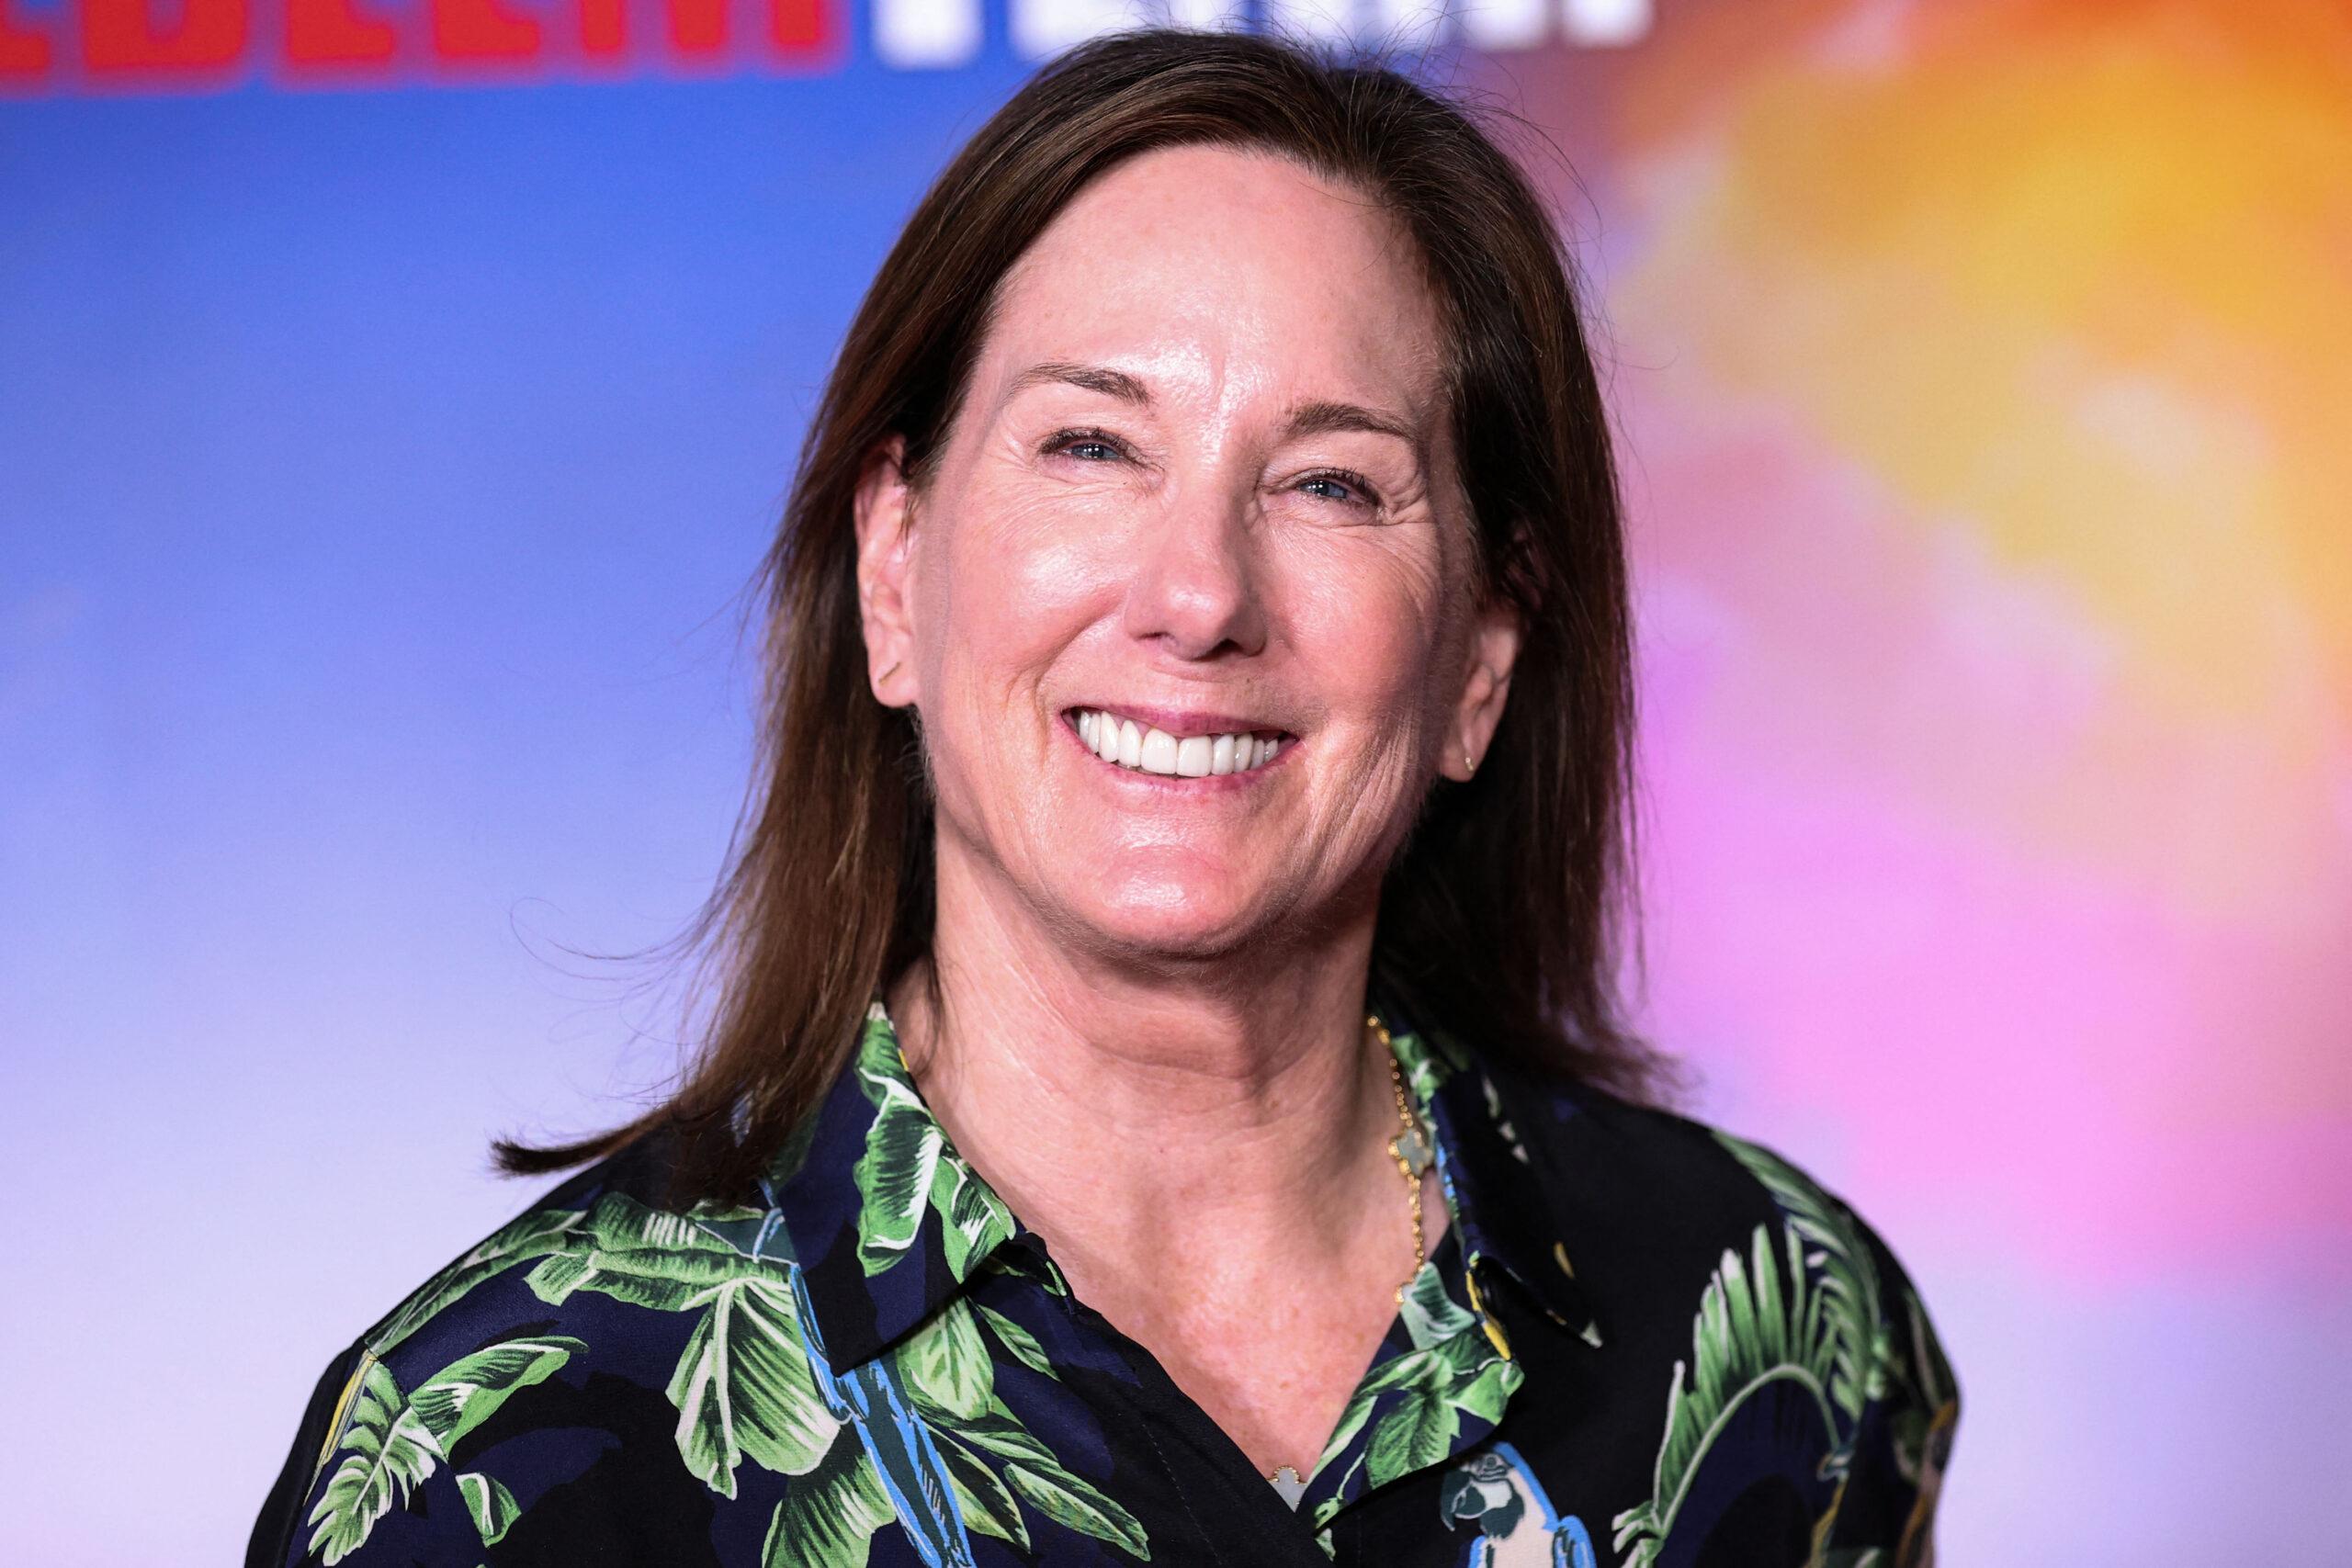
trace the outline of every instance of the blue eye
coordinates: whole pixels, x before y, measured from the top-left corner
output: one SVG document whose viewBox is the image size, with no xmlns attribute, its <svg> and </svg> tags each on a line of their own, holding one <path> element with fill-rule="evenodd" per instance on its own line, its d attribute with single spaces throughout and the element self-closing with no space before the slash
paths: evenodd
<svg viewBox="0 0 2352 1568">
<path fill-rule="evenodd" d="M 1056 434 L 1047 444 L 1047 451 L 1067 452 L 1076 455 L 1090 450 L 1103 455 L 1099 457 L 1086 457 L 1083 460 L 1091 462 L 1114 459 L 1125 455 L 1124 445 L 1107 433 L 1096 428 L 1066 430 Z"/>
<path fill-rule="evenodd" d="M 1365 505 L 1374 503 L 1376 498 L 1369 483 L 1361 475 L 1346 470 L 1329 470 L 1311 475 L 1300 482 L 1305 486 L 1324 486 L 1341 492 L 1325 497 L 1344 503 Z"/>
</svg>

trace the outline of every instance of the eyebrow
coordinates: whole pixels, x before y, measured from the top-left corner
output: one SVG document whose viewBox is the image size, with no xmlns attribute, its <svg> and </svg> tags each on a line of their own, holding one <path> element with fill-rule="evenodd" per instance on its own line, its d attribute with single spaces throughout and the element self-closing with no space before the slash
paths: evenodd
<svg viewBox="0 0 2352 1568">
<path fill-rule="evenodd" d="M 1152 401 L 1149 392 L 1137 378 L 1109 367 L 1048 360 L 1026 368 L 1014 378 L 1005 395 L 1006 400 L 1022 391 L 1039 385 L 1064 383 L 1143 407 Z"/>
<path fill-rule="evenodd" d="M 1424 444 L 1421 433 L 1404 420 L 1351 403 L 1317 400 L 1300 405 L 1293 411 L 1284 431 L 1285 438 L 1353 430 L 1390 435 L 1408 443 L 1418 454 Z"/>
<path fill-rule="evenodd" d="M 1406 442 L 1420 457 L 1427 444 L 1421 432 L 1404 419 L 1344 401 L 1317 399 L 1294 407 L 1282 434 L 1284 440 L 1351 430 L 1389 435 Z M 1137 378 L 1112 367 L 1048 360 L 1028 367 L 1015 377 L 1007 390 L 1006 400 L 1035 386 L 1057 383 L 1070 385 L 1143 408 L 1154 401 L 1148 389 Z"/>
</svg>

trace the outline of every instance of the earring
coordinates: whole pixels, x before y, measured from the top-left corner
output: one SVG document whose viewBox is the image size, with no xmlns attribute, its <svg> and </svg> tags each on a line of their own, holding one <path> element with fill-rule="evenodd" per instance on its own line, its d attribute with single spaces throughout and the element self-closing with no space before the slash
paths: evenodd
<svg viewBox="0 0 2352 1568">
<path fill-rule="evenodd" d="M 897 660 L 876 678 L 876 684 L 878 685 L 884 682 L 901 667 L 903 660 Z"/>
<path fill-rule="evenodd" d="M 1465 771 L 1470 773 L 1475 774 L 1477 763 L 1466 744 L 1464 749 Z"/>
</svg>

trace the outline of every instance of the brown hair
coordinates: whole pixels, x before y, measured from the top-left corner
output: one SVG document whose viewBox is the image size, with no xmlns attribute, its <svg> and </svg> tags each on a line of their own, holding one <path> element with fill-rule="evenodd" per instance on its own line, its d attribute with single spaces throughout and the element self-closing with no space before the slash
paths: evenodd
<svg viewBox="0 0 2352 1568">
<path fill-rule="evenodd" d="M 758 781 L 726 874 L 687 938 L 701 947 L 716 987 L 708 1034 L 668 1102 L 605 1134 L 560 1146 L 497 1145 L 506 1171 L 542 1173 L 603 1156 L 657 1128 L 676 1133 L 679 1197 L 741 1196 L 844 1066 L 867 1004 L 926 952 L 933 922 L 933 827 L 913 716 L 870 694 L 856 591 L 853 496 L 875 452 L 896 434 L 916 490 L 932 473 L 984 339 L 1000 281 L 1074 194 L 1121 160 L 1154 148 L 1203 142 L 1274 152 L 1379 199 L 1418 238 L 1451 333 L 1451 419 L 1487 590 L 1513 599 L 1526 627 L 1503 720 L 1474 781 L 1435 788 L 1385 880 L 1373 962 L 1381 982 L 1485 1051 L 1637 1099 L 1656 1096 L 1668 1067 L 1619 1020 L 1613 975 L 1631 900 L 1631 636 L 1621 510 L 1604 411 L 1578 313 L 1573 261 L 1526 176 L 1465 112 L 1389 68 L 1262 37 L 1147 28 L 1097 38 L 1045 66 L 960 150 L 910 217 L 856 312 L 802 447 L 797 477 L 760 579 L 768 612 Z"/>
</svg>

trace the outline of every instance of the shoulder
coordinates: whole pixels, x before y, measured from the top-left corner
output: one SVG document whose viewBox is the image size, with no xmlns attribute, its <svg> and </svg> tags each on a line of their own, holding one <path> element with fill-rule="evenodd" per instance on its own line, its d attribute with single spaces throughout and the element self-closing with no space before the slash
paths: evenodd
<svg viewBox="0 0 2352 1568">
<path fill-rule="evenodd" d="M 667 1174 L 666 1149 L 647 1140 L 566 1180 L 435 1271 L 366 1330 L 326 1369 L 254 1532 L 248 1564 L 319 1562 L 401 1561 L 470 1562 L 507 1532 L 536 1495 L 588 1480 L 616 1496 L 629 1493 L 648 1438 L 666 1436 L 678 1418 L 665 1391 L 690 1326 L 677 1312 L 645 1313 L 695 1289 L 677 1263 L 695 1222 L 661 1207 Z M 674 1490 L 673 1463 L 655 1471 L 653 1492 Z M 476 1461 L 495 1447 L 495 1465 Z"/>
<path fill-rule="evenodd" d="M 1521 1090 L 1532 1161 L 1545 1172 L 1546 1194 L 1563 1229 L 1584 1239 L 1577 1272 L 1612 1341 L 1644 1365 L 1673 1366 L 1678 1387 L 1685 1368 L 1714 1367 L 1718 1382 L 1793 1365 L 1804 1371 L 1835 1416 L 1840 1486 L 1832 1541 L 1886 1543 L 1897 1563 L 1920 1562 L 1961 1412 L 1959 1382 L 1921 1292 L 1886 1238 L 1849 1201 L 1784 1152 L 1702 1120 L 1583 1087 L 1526 1083 Z"/>
<path fill-rule="evenodd" d="M 665 1146 L 642 1140 L 577 1173 L 545 1193 L 496 1230 L 474 1242 L 419 1284 L 358 1337 L 359 1348 L 372 1360 L 390 1369 L 412 1370 L 473 1348 L 501 1331 L 548 1323 L 549 1308 L 570 1305 L 563 1258 L 582 1253 L 625 1218 L 660 1215 L 668 1167 Z"/>
<path fill-rule="evenodd" d="M 1826 1280 L 1843 1310 L 1866 1315 L 1881 1354 L 1908 1362 L 1932 1398 L 1952 1388 L 1951 1370 L 1917 1286 L 1890 1242 L 1856 1205 L 1786 1151 L 1700 1118 L 1500 1062 L 1478 1061 L 1492 1102 L 1510 1116 L 1558 1231 L 1578 1239 L 1577 1278 L 1605 1311 L 1613 1303 L 1621 1318 L 1645 1319 L 1679 1303 L 1677 1333 L 1685 1333 L 1695 1296 L 1727 1280 L 1753 1280 L 1763 1271 Z"/>
<path fill-rule="evenodd" d="M 1881 1550 L 1891 1568 L 1914 1568 L 1931 1560 L 1933 1520 L 1960 1415 L 1960 1389 L 1925 1301 L 1887 1240 L 1848 1200 L 1784 1152 L 1703 1120 L 1487 1063 L 1491 1099 L 1518 1134 L 1549 1232 L 1558 1236 L 1611 1363 L 1638 1386 L 1668 1386 L 1657 1473 L 1683 1486 L 1702 1464 L 1770 1465 L 1773 1443 L 1733 1434 L 1734 1416 L 1775 1387 L 1807 1390 L 1797 1427 L 1818 1436 L 1804 1472 L 1833 1486 L 1816 1501 L 1815 1544 L 1834 1562 Z M 1620 1536 L 1661 1535 L 1675 1519 L 1671 1497 L 1620 1517 Z"/>
<path fill-rule="evenodd" d="M 1521 1133 L 1553 1189 L 1600 1222 L 1603 1210 L 1617 1224 L 1636 1227 L 1657 1243 L 1674 1241 L 1702 1248 L 1745 1247 L 1757 1225 L 1792 1228 L 1811 1247 L 1837 1246 L 1861 1254 L 1889 1275 L 1902 1272 L 1886 1241 L 1852 1204 L 1789 1153 L 1719 1124 L 1665 1107 L 1635 1102 L 1595 1087 L 1556 1079 L 1496 1063 L 1486 1068 L 1502 1086 L 1501 1098 L 1516 1109 Z"/>
</svg>

